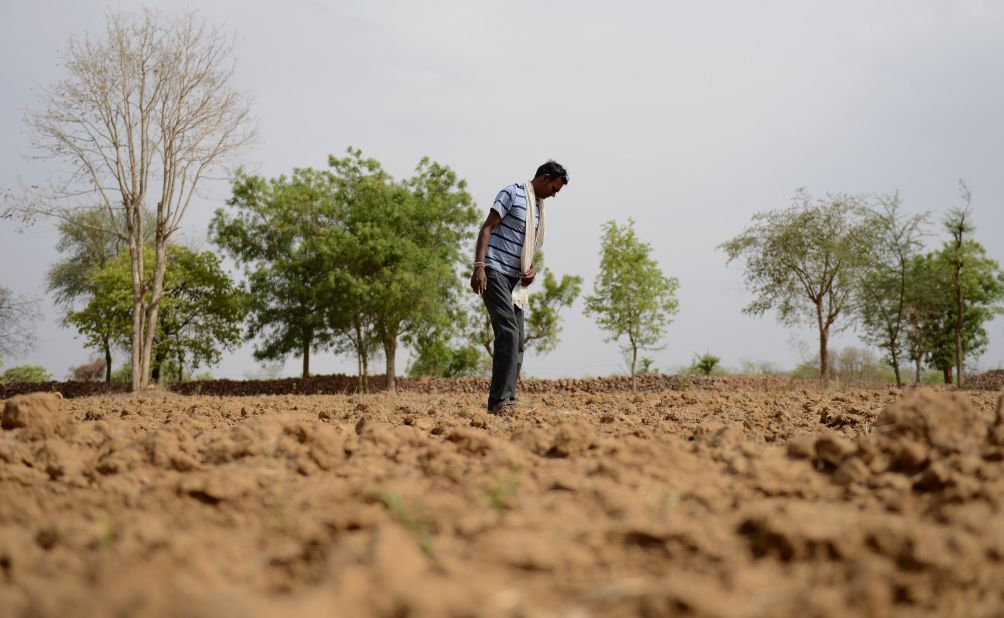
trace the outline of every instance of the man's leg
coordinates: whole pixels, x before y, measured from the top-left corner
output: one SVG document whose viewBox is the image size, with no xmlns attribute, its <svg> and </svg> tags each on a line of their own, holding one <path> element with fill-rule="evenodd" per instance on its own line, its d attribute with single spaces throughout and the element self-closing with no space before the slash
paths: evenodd
<svg viewBox="0 0 1004 618">
<path fill-rule="evenodd" d="M 524 354 L 525 334 L 524 311 L 514 305 L 513 308 L 518 326 L 518 345 L 516 359 L 516 370 L 512 386 L 513 395 L 511 399 L 516 400 L 515 396 L 517 384 L 520 377 Z"/>
<path fill-rule="evenodd" d="M 512 302 L 512 283 L 508 278 L 494 270 L 487 270 L 487 288 L 482 296 L 491 319 L 494 336 L 493 370 L 488 402 L 489 410 L 504 402 L 513 399 L 516 378 L 519 342 L 519 327 Z"/>
</svg>

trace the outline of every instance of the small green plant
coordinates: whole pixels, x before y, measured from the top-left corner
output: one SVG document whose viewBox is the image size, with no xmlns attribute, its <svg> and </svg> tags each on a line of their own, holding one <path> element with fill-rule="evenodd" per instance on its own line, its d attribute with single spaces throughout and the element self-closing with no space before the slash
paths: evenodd
<svg viewBox="0 0 1004 618">
<path fill-rule="evenodd" d="M 658 369 L 654 365 L 654 360 L 648 357 L 644 357 L 639 360 L 639 367 L 637 371 L 638 375 L 645 375 L 654 374 L 658 373 Z"/>
<path fill-rule="evenodd" d="M 510 506 L 515 498 L 519 488 L 520 480 L 520 468 L 512 464 L 506 473 L 498 477 L 490 486 L 485 489 L 485 493 L 489 506 L 494 510 L 499 511 Z"/>
<path fill-rule="evenodd" d="M 377 490 L 372 493 L 372 497 L 383 504 L 394 518 L 406 528 L 415 539 L 420 549 L 430 558 L 434 558 L 433 538 L 431 525 L 427 518 L 416 515 L 409 510 L 398 493 L 390 490 Z"/>
<path fill-rule="evenodd" d="M 718 357 L 709 353 L 705 353 L 704 355 L 698 358 L 696 356 L 691 368 L 705 376 L 711 375 L 712 373 L 719 364 L 721 359 Z"/>
<path fill-rule="evenodd" d="M 111 549 L 114 545 L 118 537 L 114 523 L 111 518 L 106 518 L 103 523 L 102 533 L 100 542 L 102 549 Z"/>
</svg>

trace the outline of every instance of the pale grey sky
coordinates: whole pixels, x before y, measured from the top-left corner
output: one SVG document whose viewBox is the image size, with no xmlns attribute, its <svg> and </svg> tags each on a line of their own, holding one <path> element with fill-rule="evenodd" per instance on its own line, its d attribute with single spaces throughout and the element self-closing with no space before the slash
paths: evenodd
<svg viewBox="0 0 1004 618">
<path fill-rule="evenodd" d="M 965 178 L 973 192 L 978 239 L 1004 263 L 1004 79 L 1004 4 L 988 0 L 807 2 L 791 1 L 626 2 L 322 1 L 203 0 L 153 3 L 167 13 L 197 7 L 201 15 L 238 33 L 236 85 L 254 96 L 262 141 L 247 157 L 248 166 L 271 177 L 301 166 L 323 167 L 328 154 L 358 146 L 398 177 L 406 177 L 424 154 L 449 165 L 466 178 L 481 210 L 486 211 L 499 187 L 527 177 L 547 157 L 567 166 L 572 183 L 549 203 L 547 260 L 554 272 L 584 275 L 588 292 L 598 268 L 600 226 L 605 220 L 633 217 L 665 273 L 679 278 L 680 310 L 654 359 L 663 371 L 688 364 L 693 354 L 711 351 L 735 368 L 743 360 L 764 360 L 789 368 L 799 360 L 798 340 L 813 348 L 814 329 L 781 329 L 771 316 L 753 319 L 740 313 L 750 297 L 741 284 L 741 265 L 728 266 L 716 246 L 742 229 L 755 211 L 785 207 L 798 186 L 815 194 L 899 192 L 908 211 L 932 211 L 937 222 L 950 207 L 958 205 L 958 179 Z M 22 109 L 37 105 L 35 86 L 52 84 L 61 76 L 58 53 L 71 35 L 101 31 L 105 3 L 88 0 L 55 0 L 0 4 L 0 188 L 38 181 L 59 168 L 30 160 Z M 41 364 L 60 377 L 90 355 L 73 333 L 58 326 L 59 312 L 44 292 L 44 273 L 57 256 L 51 223 L 21 231 L 0 222 L 0 285 L 45 300 L 36 349 L 17 361 Z M 527 359 L 526 372 L 541 377 L 602 375 L 625 370 L 618 348 L 582 313 L 582 301 L 566 314 L 563 342 L 553 354 Z M 186 238 L 205 243 L 206 222 L 226 197 L 227 185 L 219 182 L 187 216 Z M 237 378 L 257 368 L 248 346 L 227 356 L 213 374 Z M 983 367 L 1004 366 L 1004 318 L 990 324 L 991 346 L 980 362 Z M 311 365 L 315 372 L 354 371 L 354 360 L 323 353 Z M 853 333 L 845 333 L 833 345 L 860 345 Z M 295 375 L 299 361 L 290 358 L 284 372 Z M 122 1 L 115 6 L 140 7 L 140 2 Z M 935 224 L 931 244 L 942 242 Z"/>
</svg>

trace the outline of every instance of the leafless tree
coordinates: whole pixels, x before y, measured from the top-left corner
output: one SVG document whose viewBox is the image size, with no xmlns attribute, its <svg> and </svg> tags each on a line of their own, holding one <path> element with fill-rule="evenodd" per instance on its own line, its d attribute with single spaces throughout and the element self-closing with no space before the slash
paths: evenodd
<svg viewBox="0 0 1004 618">
<path fill-rule="evenodd" d="M 40 318 L 37 301 L 23 297 L 15 296 L 8 288 L 0 286 L 0 359 L 16 356 L 30 349 L 35 340 L 34 334 L 30 324 Z"/>
<path fill-rule="evenodd" d="M 250 114 L 250 98 L 232 88 L 234 38 L 190 14 L 175 18 L 148 9 L 136 14 L 114 9 L 107 14 L 105 31 L 100 38 L 71 39 L 63 58 L 68 77 L 41 92 L 42 108 L 27 112 L 27 120 L 40 155 L 69 163 L 71 172 L 57 185 L 24 200 L 22 212 L 58 216 L 71 208 L 97 204 L 110 212 L 115 234 L 128 246 L 132 261 L 132 389 L 143 389 L 149 380 L 152 344 L 164 285 L 168 241 L 177 230 L 202 180 L 224 167 L 256 138 L 256 125 Z M 155 259 L 152 286 L 144 284 L 143 230 L 152 224 Z M 146 202 L 155 203 L 155 221 L 148 221 L 143 209 Z"/>
<path fill-rule="evenodd" d="M 106 371 L 106 360 L 103 358 L 98 358 L 89 362 L 70 369 L 70 375 L 71 379 L 79 381 L 101 381 Z"/>
</svg>

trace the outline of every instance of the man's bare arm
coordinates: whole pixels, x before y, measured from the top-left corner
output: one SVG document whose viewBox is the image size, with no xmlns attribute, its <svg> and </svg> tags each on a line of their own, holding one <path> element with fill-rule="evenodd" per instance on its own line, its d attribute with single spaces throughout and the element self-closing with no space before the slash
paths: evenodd
<svg viewBox="0 0 1004 618">
<path fill-rule="evenodd" d="M 501 221 L 501 218 L 497 211 L 491 210 L 479 232 L 476 242 L 475 251 L 475 264 L 473 273 L 471 279 L 471 287 L 474 292 L 482 295 L 487 288 L 487 277 L 485 272 L 484 263 L 489 240 L 492 232 Z"/>
</svg>

